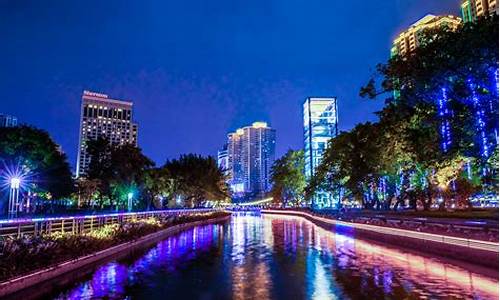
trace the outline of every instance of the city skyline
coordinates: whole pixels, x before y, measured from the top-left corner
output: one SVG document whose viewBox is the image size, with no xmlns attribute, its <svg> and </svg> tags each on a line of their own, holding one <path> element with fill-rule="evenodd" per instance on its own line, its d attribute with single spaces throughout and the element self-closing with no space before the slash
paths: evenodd
<svg viewBox="0 0 500 300">
<path fill-rule="evenodd" d="M 259 18 L 261 11 L 255 7 L 247 12 L 246 22 L 253 24 L 257 21 L 267 23 L 248 31 L 241 21 L 224 18 L 220 19 L 221 24 L 232 23 L 236 29 L 221 32 L 219 27 L 210 29 L 205 33 L 206 53 L 194 52 L 199 42 L 188 41 L 159 25 L 160 19 L 151 10 L 137 9 L 136 15 L 133 7 L 122 7 L 112 21 L 120 25 L 124 17 L 132 15 L 136 21 L 147 20 L 146 27 L 124 28 L 128 36 L 114 35 L 114 28 L 106 25 L 108 21 L 90 28 L 84 26 L 86 18 L 98 18 L 102 12 L 109 9 L 108 4 L 96 3 L 96 9 L 82 17 L 79 12 L 88 8 L 69 4 L 58 9 L 65 9 L 70 34 L 75 30 L 89 43 L 101 46 L 91 49 L 70 47 L 72 36 L 54 27 L 49 18 L 54 12 L 35 4 L 28 8 L 5 3 L 3 21 L 18 25 L 22 17 L 36 15 L 36 26 L 32 27 L 21 23 L 5 36 L 8 46 L 3 49 L 3 57 L 12 56 L 2 74 L 3 86 L 2 91 L 6 100 L 2 112 L 19 117 L 23 122 L 48 130 L 68 155 L 74 170 L 77 155 L 79 100 L 83 89 L 100 91 L 122 98 L 135 100 L 137 122 L 142 124 L 139 146 L 159 164 L 182 153 L 199 153 L 205 155 L 215 155 L 226 133 L 239 125 L 262 119 L 271 123 L 281 135 L 276 154 L 279 158 L 287 149 L 302 149 L 301 106 L 303 99 L 312 95 L 337 95 L 343 100 L 338 109 L 348 117 L 342 120 L 340 130 L 348 130 L 357 123 L 377 119 L 373 114 L 384 104 L 379 102 L 362 101 L 357 95 L 359 88 L 365 83 L 376 63 L 385 59 L 396 34 L 428 13 L 460 15 L 460 1 L 399 3 L 395 1 L 381 4 L 363 4 L 373 8 L 360 11 L 354 3 L 339 7 L 334 4 L 312 5 L 304 12 L 290 5 L 289 17 L 295 31 L 285 31 L 278 23 L 287 20 L 274 6 L 267 7 L 278 16 L 276 20 Z M 48 43 L 20 46 L 13 33 L 31 36 L 40 28 L 46 29 Z M 339 11 L 338 20 L 331 24 L 322 21 L 304 22 L 302 14 L 319 17 L 334 10 Z M 138 47 L 140 35 L 147 29 L 155 35 L 161 34 L 169 40 L 162 42 L 149 36 L 149 44 Z M 362 12 L 363 23 L 350 25 L 350 14 Z M 277 33 L 283 36 L 283 46 L 271 43 Z M 267 62 L 270 52 L 283 54 L 280 59 Z M 342 26 L 353 26 L 353 30 L 347 35 L 339 30 Z M 210 128 L 211 136 L 201 136 L 199 128 Z M 365 55 L 365 44 L 373 45 L 369 56 Z M 54 48 L 62 38 L 70 38 L 69 42 Z M 179 41 L 187 42 L 187 46 L 174 50 Z M 114 44 L 121 45 L 120 53 L 110 50 Z M 238 16 L 245 14 L 237 4 L 234 8 Z M 202 24 L 198 22 L 187 29 L 192 32 Z M 178 62 L 171 61 L 167 55 L 178 57 Z M 355 51 L 346 52 L 347 45 L 352 45 Z M 36 46 L 38 51 L 35 55 L 28 53 Z M 158 49 L 165 49 L 168 55 L 159 53 Z M 216 6 L 213 18 L 222 7 Z M 17 8 L 18 14 L 7 14 Z M 273 28 L 271 35 L 267 34 L 267 28 Z M 26 112 L 28 104 L 34 109 Z M 182 6 L 171 9 L 186 10 Z M 208 63 L 200 63 L 201 56 Z M 142 60 L 143 53 L 150 58 Z"/>
<path fill-rule="evenodd" d="M 68 1 L 0 0 L 0 60 L 0 94 L 0 298 L 55 299 L 336 299 L 499 299 L 499 210 L 500 204 L 499 131 L 499 0 L 465 0 L 303 1 L 105 0 Z"/>
</svg>

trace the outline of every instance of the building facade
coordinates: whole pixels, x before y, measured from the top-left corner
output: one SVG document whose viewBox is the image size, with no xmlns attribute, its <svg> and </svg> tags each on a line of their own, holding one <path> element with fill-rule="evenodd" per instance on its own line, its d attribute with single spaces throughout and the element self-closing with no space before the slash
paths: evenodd
<svg viewBox="0 0 500 300">
<path fill-rule="evenodd" d="M 498 0 L 462 0 L 461 5 L 461 12 L 462 18 L 464 22 L 474 22 L 478 20 L 478 18 L 494 14 L 498 14 L 499 5 Z"/>
<path fill-rule="evenodd" d="M 12 116 L 4 114 L 0 114 L 0 127 L 13 127 L 17 126 L 18 122 L 17 117 Z"/>
<path fill-rule="evenodd" d="M 129 101 L 118 100 L 109 98 L 108 95 L 89 91 L 84 91 L 82 97 L 78 153 L 76 171 L 76 177 L 84 176 L 88 169 L 90 162 L 90 158 L 87 152 L 86 142 L 90 140 L 94 140 L 100 137 L 104 137 L 108 140 L 110 144 L 116 145 L 131 144 L 137 147 L 138 128 L 137 124 L 133 122 L 133 111 L 132 109 L 133 103 Z"/>
<path fill-rule="evenodd" d="M 223 171 L 226 176 L 226 178 L 229 174 L 229 161 L 227 145 L 226 143 L 223 148 L 224 149 L 219 150 L 217 154 L 217 164 L 219 168 Z"/>
<path fill-rule="evenodd" d="M 462 20 L 458 17 L 450 15 L 442 16 L 437 16 L 429 14 L 424 17 L 413 24 L 407 29 L 402 32 L 394 39 L 392 48 L 391 49 L 391 56 L 398 55 L 404 55 L 416 49 L 421 42 L 421 35 L 426 30 L 445 27 L 454 30 L 460 26 Z"/>
<path fill-rule="evenodd" d="M 327 98 L 307 98 L 303 105 L 304 144 L 305 170 L 306 178 L 311 178 L 314 174 L 317 167 L 321 162 L 324 153 L 328 145 L 328 142 L 338 134 L 338 118 L 337 99 L 332 96 Z M 333 207 L 334 203 L 333 194 L 325 192 L 318 192 L 313 199 L 312 205 L 316 207 Z"/>
<path fill-rule="evenodd" d="M 227 151 L 227 169 L 228 181 L 234 198 L 241 199 L 249 199 L 262 196 L 271 190 L 271 168 L 275 158 L 275 142 L 276 134 L 275 130 L 267 126 L 266 122 L 255 122 L 250 126 L 246 126 L 228 134 Z"/>
</svg>

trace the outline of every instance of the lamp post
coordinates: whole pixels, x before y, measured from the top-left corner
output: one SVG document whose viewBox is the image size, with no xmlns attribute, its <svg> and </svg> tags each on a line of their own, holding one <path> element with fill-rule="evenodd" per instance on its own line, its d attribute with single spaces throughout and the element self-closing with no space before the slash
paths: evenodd
<svg viewBox="0 0 500 300">
<path fill-rule="evenodd" d="M 130 192 L 127 194 L 128 206 L 128 210 L 129 212 L 132 211 L 132 200 L 133 194 L 134 193 Z"/>
<path fill-rule="evenodd" d="M 13 218 L 17 216 L 18 206 L 19 193 L 20 185 L 21 181 L 19 177 L 14 177 L 10 179 L 10 184 L 9 203 L 8 216 L 9 218 Z"/>
</svg>

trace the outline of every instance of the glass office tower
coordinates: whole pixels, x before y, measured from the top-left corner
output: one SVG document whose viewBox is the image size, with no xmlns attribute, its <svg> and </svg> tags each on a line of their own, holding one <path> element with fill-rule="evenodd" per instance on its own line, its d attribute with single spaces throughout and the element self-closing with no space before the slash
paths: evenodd
<svg viewBox="0 0 500 300">
<path fill-rule="evenodd" d="M 314 175 L 316 167 L 320 164 L 324 152 L 328 145 L 329 140 L 335 137 L 338 133 L 338 129 L 337 125 L 338 121 L 337 98 L 310 98 L 305 99 L 303 107 L 304 133 L 305 176 L 309 179 Z M 313 197 L 311 205 L 316 208 L 333 207 L 335 203 L 332 194 L 327 192 L 319 192 Z"/>
</svg>

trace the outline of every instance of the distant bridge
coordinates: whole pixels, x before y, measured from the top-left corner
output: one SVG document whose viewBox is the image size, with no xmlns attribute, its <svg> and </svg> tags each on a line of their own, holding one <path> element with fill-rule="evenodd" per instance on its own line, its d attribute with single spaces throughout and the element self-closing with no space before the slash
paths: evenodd
<svg viewBox="0 0 500 300">
<path fill-rule="evenodd" d="M 267 197 L 269 198 L 265 198 L 251 201 L 247 202 L 235 203 L 226 203 L 222 205 L 224 205 L 229 209 L 233 208 L 242 207 L 257 207 L 262 205 L 271 203 L 273 199 L 272 197 Z"/>
</svg>

